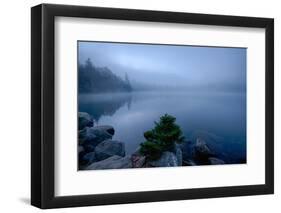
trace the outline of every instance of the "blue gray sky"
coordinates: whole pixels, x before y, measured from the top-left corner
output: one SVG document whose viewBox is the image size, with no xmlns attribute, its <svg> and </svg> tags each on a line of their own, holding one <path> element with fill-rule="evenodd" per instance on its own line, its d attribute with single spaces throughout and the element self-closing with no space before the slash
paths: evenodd
<svg viewBox="0 0 281 213">
<path fill-rule="evenodd" d="M 195 46 L 171 45 L 159 45 L 118 43 L 102 42 L 88 42 L 80 41 L 78 44 L 78 59 L 80 64 L 83 64 L 89 57 L 95 66 L 103 67 L 107 67 L 114 73 L 122 77 L 127 73 L 132 84 L 141 85 L 161 86 L 202 89 L 214 90 L 237 91 L 245 92 L 246 88 L 246 48 L 232 48 Z"/>
</svg>

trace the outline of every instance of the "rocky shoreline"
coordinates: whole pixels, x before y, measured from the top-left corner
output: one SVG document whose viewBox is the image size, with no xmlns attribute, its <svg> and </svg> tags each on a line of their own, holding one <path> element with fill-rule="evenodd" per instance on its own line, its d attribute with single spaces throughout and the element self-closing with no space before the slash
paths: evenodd
<svg viewBox="0 0 281 213">
<path fill-rule="evenodd" d="M 202 138 L 198 137 L 193 140 L 194 141 L 188 140 L 184 141 L 180 144 L 175 144 L 172 150 L 163 152 L 159 158 L 155 160 L 148 159 L 147 157 L 140 153 L 140 147 L 133 154 L 127 155 L 125 150 L 125 146 L 124 142 L 112 139 L 115 133 L 114 127 L 108 125 L 96 126 L 92 117 L 87 113 L 83 112 L 79 112 L 79 128 L 78 133 L 79 137 L 78 160 L 79 170 L 113 169 L 130 168 L 139 168 L 162 167 L 192 166 L 201 165 L 216 165 L 225 164 L 225 161 L 220 158 L 213 146 Z"/>
</svg>

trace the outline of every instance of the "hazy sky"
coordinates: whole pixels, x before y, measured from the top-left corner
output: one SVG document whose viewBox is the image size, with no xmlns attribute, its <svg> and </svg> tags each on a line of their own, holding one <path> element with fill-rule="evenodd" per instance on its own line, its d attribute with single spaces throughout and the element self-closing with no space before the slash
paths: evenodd
<svg viewBox="0 0 281 213">
<path fill-rule="evenodd" d="M 201 88 L 213 88 L 221 90 L 225 89 L 239 91 L 245 91 L 246 85 L 246 48 L 226 48 L 210 47 L 188 46 L 162 45 L 133 44 L 119 43 L 91 42 L 78 42 L 78 51 L 79 63 L 84 63 L 89 57 L 95 66 L 104 67 L 108 67 L 113 72 L 123 78 L 126 72 L 127 72 L 131 82 L 137 84 L 162 85 Z"/>
</svg>

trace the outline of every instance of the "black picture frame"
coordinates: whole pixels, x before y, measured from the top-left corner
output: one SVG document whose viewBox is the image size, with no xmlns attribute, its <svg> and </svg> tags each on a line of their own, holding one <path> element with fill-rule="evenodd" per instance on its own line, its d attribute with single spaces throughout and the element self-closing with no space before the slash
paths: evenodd
<svg viewBox="0 0 281 213">
<path fill-rule="evenodd" d="M 31 204 L 42 209 L 51 208 L 70 207 L 113 204 L 147 202 L 205 198 L 215 198 L 219 197 L 270 194 L 274 193 L 274 20 L 270 18 L 263 18 L 217 15 L 172 12 L 108 8 L 96 7 L 74 6 L 46 4 L 42 4 L 31 8 L 31 125 Z M 266 107 L 266 120 L 265 153 L 265 184 L 257 185 L 235 186 L 216 187 L 210 188 L 185 189 L 121 193 L 65 196 L 56 197 L 54 194 L 55 184 L 54 155 L 55 107 L 54 62 L 55 58 L 54 29 L 54 21 L 57 16 L 69 17 L 94 18 L 138 21 L 191 24 L 229 26 L 260 28 L 264 28 L 266 33 L 265 63 Z"/>
</svg>

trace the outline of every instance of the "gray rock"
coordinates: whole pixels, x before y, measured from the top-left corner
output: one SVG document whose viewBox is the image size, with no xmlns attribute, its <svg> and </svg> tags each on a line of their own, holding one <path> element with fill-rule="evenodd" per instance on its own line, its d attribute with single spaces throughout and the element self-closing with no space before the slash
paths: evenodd
<svg viewBox="0 0 281 213">
<path fill-rule="evenodd" d="M 79 112 L 78 115 L 78 126 L 79 130 L 81 130 L 86 127 L 92 127 L 94 124 L 92 116 L 91 117 L 88 113 L 84 112 Z"/>
<path fill-rule="evenodd" d="M 85 128 L 79 131 L 78 134 L 79 141 L 79 145 L 84 145 L 88 143 L 88 144 L 93 141 L 97 141 L 98 139 L 98 138 L 93 129 L 88 127 L 85 127 Z"/>
<path fill-rule="evenodd" d="M 87 127 L 82 130 L 79 131 L 79 144 L 84 145 L 89 144 L 93 146 L 96 146 L 103 141 L 108 139 L 112 139 L 112 137 L 113 135 L 108 132 L 111 132 L 112 134 L 112 128 L 114 132 L 114 130 L 113 127 L 109 126 L 99 126 L 95 127 L 90 127 L 92 128 Z"/>
<path fill-rule="evenodd" d="M 132 168 L 132 164 L 131 160 L 129 156 L 123 157 L 115 155 L 109 158 L 105 159 L 105 160 L 93 163 L 84 169 L 87 170 L 107 169 L 115 169 L 128 168 Z"/>
<path fill-rule="evenodd" d="M 144 167 L 145 161 L 146 161 L 146 157 L 141 155 L 134 154 L 131 156 L 132 166 L 134 168 L 140 168 Z"/>
<path fill-rule="evenodd" d="M 146 157 L 141 154 L 140 152 L 140 148 L 139 146 L 133 154 L 131 154 L 132 167 L 135 168 L 141 168 L 145 167 Z"/>
<path fill-rule="evenodd" d="M 84 147 L 79 145 L 78 148 L 78 152 L 79 154 L 83 152 L 84 152 Z"/>
<path fill-rule="evenodd" d="M 79 165 L 79 169 L 80 169 L 82 165 L 83 167 L 83 160 L 82 159 L 85 154 L 86 154 L 85 150 L 83 146 L 78 146 L 78 153 Z"/>
<path fill-rule="evenodd" d="M 195 142 L 197 138 L 203 139 L 211 152 L 212 152 L 213 156 L 210 157 L 215 157 L 224 161 L 225 163 L 230 164 L 237 163 L 246 162 L 246 142 L 244 137 L 243 136 L 239 137 L 227 137 L 227 138 L 214 134 L 210 132 L 199 130 L 200 131 L 196 130 L 197 131 L 193 131 L 190 135 L 190 139 Z M 205 164 L 209 164 L 209 161 L 205 159 L 204 165 Z"/>
<path fill-rule="evenodd" d="M 182 152 L 179 145 L 176 144 L 175 151 L 176 159 L 177 157 L 178 166 L 182 166 L 182 159 L 183 161 L 182 156 Z"/>
<path fill-rule="evenodd" d="M 214 157 L 211 157 L 207 160 L 209 160 L 210 165 L 221 165 L 226 163 L 222 160 Z"/>
<path fill-rule="evenodd" d="M 85 153 L 93 152 L 95 150 L 95 146 L 90 144 L 86 144 L 82 147 L 84 147 Z"/>
<path fill-rule="evenodd" d="M 97 145 L 95 149 L 96 158 L 100 161 L 110 157 L 116 155 L 123 157 L 125 156 L 125 147 L 124 143 L 119 141 L 113 140 L 105 140 Z"/>
<path fill-rule="evenodd" d="M 203 160 L 207 159 L 212 156 L 213 156 L 213 154 L 211 150 L 209 148 L 204 140 L 200 138 L 197 138 L 196 143 L 194 149 L 195 153 L 193 154 L 197 155 L 195 157 Z"/>
<path fill-rule="evenodd" d="M 101 126 L 97 126 L 93 128 L 102 132 L 105 132 L 111 135 L 112 137 L 114 135 L 115 131 L 113 127 L 109 125 L 99 125 Z"/>
<path fill-rule="evenodd" d="M 196 166 L 197 165 L 193 160 L 187 159 L 188 160 L 183 160 L 183 166 Z"/>
<path fill-rule="evenodd" d="M 84 166 L 90 165 L 91 164 L 96 161 L 95 152 L 89 152 L 91 153 L 87 153 L 80 158 L 80 164 Z"/>
<path fill-rule="evenodd" d="M 154 161 L 149 160 L 146 164 L 147 167 L 174 167 L 179 165 L 176 155 L 172 152 L 171 152 L 165 151 L 167 152 L 163 152 L 161 156 L 158 160 L 154 160 Z"/>
<path fill-rule="evenodd" d="M 225 139 L 222 137 L 217 135 L 210 132 L 204 131 L 200 130 L 202 131 L 195 131 L 191 134 L 191 138 L 195 141 L 199 138 L 205 142 L 208 147 L 212 152 L 213 155 L 218 156 L 221 158 L 222 158 L 224 154 L 225 148 L 224 149 Z M 228 142 L 227 142 L 228 144 L 230 143 Z"/>
<path fill-rule="evenodd" d="M 180 148 L 182 152 L 182 157 L 183 161 L 187 161 L 192 159 L 193 155 L 194 145 L 195 144 L 191 142 L 193 141 L 185 141 L 180 144 L 179 145 Z"/>
</svg>

